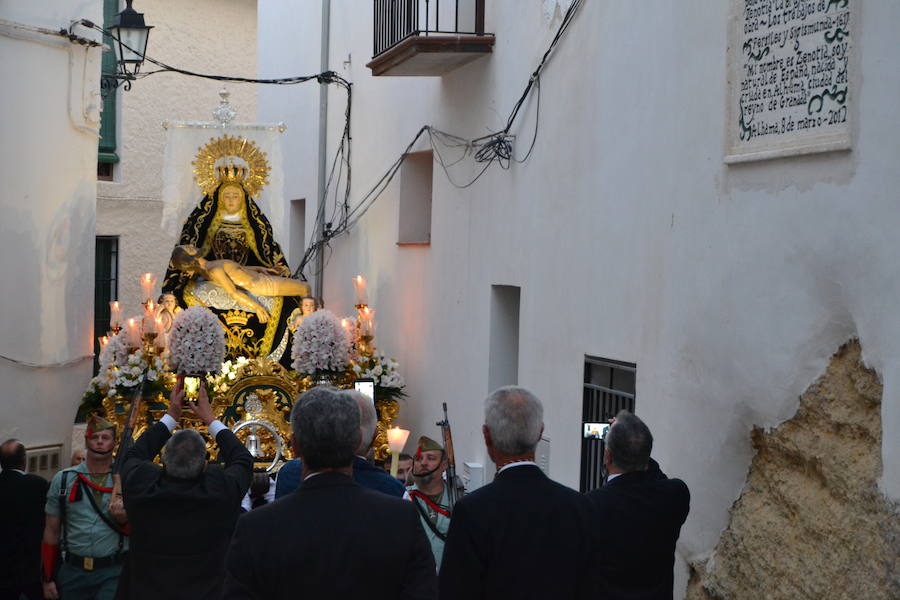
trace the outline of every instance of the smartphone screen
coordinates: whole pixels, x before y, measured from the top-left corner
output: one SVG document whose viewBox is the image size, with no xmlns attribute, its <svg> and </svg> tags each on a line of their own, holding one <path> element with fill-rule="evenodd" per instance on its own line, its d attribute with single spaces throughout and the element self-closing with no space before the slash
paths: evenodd
<svg viewBox="0 0 900 600">
<path fill-rule="evenodd" d="M 583 423 L 584 427 L 583 437 L 589 439 L 603 439 L 610 426 L 608 423 L 591 422 Z"/>
<path fill-rule="evenodd" d="M 186 376 L 184 379 L 185 400 L 189 399 L 192 401 L 198 397 L 199 387 L 201 382 L 199 377 Z"/>
<path fill-rule="evenodd" d="M 354 386 L 355 390 L 363 394 L 374 401 L 375 389 L 374 380 L 370 378 L 360 378 L 355 380 Z"/>
</svg>

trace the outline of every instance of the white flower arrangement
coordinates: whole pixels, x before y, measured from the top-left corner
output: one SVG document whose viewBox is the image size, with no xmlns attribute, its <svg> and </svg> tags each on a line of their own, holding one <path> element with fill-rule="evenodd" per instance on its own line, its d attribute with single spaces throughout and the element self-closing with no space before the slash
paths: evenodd
<svg viewBox="0 0 900 600">
<path fill-rule="evenodd" d="M 198 306 L 192 306 L 176 315 L 168 338 L 169 364 L 174 372 L 188 374 L 199 374 L 219 371 L 226 354 L 225 331 L 216 316 L 206 308 Z"/>
<path fill-rule="evenodd" d="M 216 393 L 225 393 L 231 384 L 236 378 L 238 371 L 250 362 L 247 357 L 241 356 L 234 361 L 228 360 L 222 363 L 221 370 L 217 373 L 208 373 L 207 380 L 210 385 L 210 389 Z"/>
<path fill-rule="evenodd" d="M 162 356 L 156 355 L 148 358 L 143 349 L 139 349 L 132 354 L 128 358 L 125 365 L 117 370 L 115 385 L 125 387 L 133 387 L 145 380 L 151 382 L 157 381 L 162 373 L 165 371 L 165 362 Z"/>
<path fill-rule="evenodd" d="M 400 398 L 405 396 L 403 389 L 407 383 L 399 372 L 399 363 L 396 359 L 387 357 L 383 352 L 379 351 L 369 356 L 362 356 L 353 363 L 351 369 L 356 378 L 372 378 L 376 388 L 376 398 Z"/>
<path fill-rule="evenodd" d="M 128 346 L 125 335 L 119 334 L 110 337 L 108 342 L 98 357 L 99 367 L 98 375 L 91 380 L 88 391 L 98 391 L 109 397 L 116 395 L 120 370 L 127 365 L 129 357 Z"/>
<path fill-rule="evenodd" d="M 129 356 L 128 347 L 125 334 L 119 334 L 109 337 L 109 341 L 100 353 L 98 360 L 101 367 L 108 367 L 113 366 L 120 367 L 125 365 Z"/>
<path fill-rule="evenodd" d="M 315 376 L 322 373 L 340 373 L 346 371 L 351 359 L 351 346 L 349 338 L 340 321 L 333 313 L 327 310 L 319 310 L 304 318 L 294 335 L 294 341 L 292 350 L 293 368 L 302 375 Z"/>
</svg>

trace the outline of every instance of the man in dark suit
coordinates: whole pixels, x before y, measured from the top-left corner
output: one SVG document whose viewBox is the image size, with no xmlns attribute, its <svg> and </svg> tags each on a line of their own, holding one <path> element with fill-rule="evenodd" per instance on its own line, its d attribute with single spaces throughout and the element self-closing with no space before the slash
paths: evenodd
<svg viewBox="0 0 900 600">
<path fill-rule="evenodd" d="M 40 549 L 44 526 L 44 507 L 49 483 L 41 477 L 25 473 L 26 453 L 24 445 L 16 439 L 10 439 L 0 446 L 0 533 L 0 600 L 18 600 L 21 594 L 30 600 L 39 600 L 43 597 L 40 572 Z"/>
<path fill-rule="evenodd" d="M 403 497 L 407 494 L 404 485 L 398 480 L 392 477 L 381 468 L 377 468 L 370 463 L 367 458 L 377 433 L 377 416 L 373 401 L 368 397 L 355 390 L 346 390 L 342 392 L 347 394 L 356 401 L 359 408 L 362 436 L 362 441 L 353 460 L 353 480 L 363 486 L 392 496 Z M 298 459 L 293 459 L 286 462 L 279 470 L 276 482 L 275 499 L 278 499 L 296 490 L 300 485 L 302 478 L 302 462 Z"/>
<path fill-rule="evenodd" d="M 670 600 L 673 596 L 673 573 L 675 544 L 689 511 L 689 490 L 682 480 L 667 478 L 650 456 L 653 436 L 641 419 L 626 411 L 621 411 L 606 434 L 604 462 L 609 474 L 607 484 L 587 495 L 591 502 L 595 531 L 599 539 L 592 565 L 596 586 L 596 597 L 617 600 Z"/>
<path fill-rule="evenodd" d="M 534 462 L 535 450 L 543 431 L 541 401 L 526 389 L 511 386 L 494 391 L 486 400 L 483 433 L 488 453 L 498 470 L 493 482 L 464 497 L 454 506 L 440 572 L 440 596 L 442 600 L 489 598 L 543 599 L 583 597 L 590 584 L 587 569 L 591 549 L 588 508 L 585 497 L 577 492 L 549 479 Z"/>
<path fill-rule="evenodd" d="M 233 536 L 226 563 L 225 599 L 302 598 L 433 599 L 436 595 L 435 563 L 417 514 L 411 503 L 361 486 L 351 478 L 353 459 L 361 439 L 359 408 L 351 397 L 333 388 L 318 385 L 301 395 L 295 403 L 291 417 L 294 450 L 302 459 L 304 478 L 296 492 L 241 516 Z M 398 573 L 397 577 L 385 578 L 383 573 Z"/>
<path fill-rule="evenodd" d="M 221 597 L 225 555 L 242 499 L 250 486 L 254 459 L 233 433 L 215 418 L 202 384 L 196 404 L 189 404 L 195 415 L 204 421 L 219 447 L 225 466 L 207 465 L 205 441 L 197 431 L 186 430 L 170 435 L 180 417 L 184 391 L 183 377 L 179 376 L 178 382 L 171 395 L 168 411 L 158 423 L 144 432 L 125 456 L 122 469 L 124 502 L 131 526 L 129 562 L 119 584 L 127 590 L 123 597 L 155 599 L 170 597 L 201 599 Z M 162 468 L 151 462 L 163 446 Z"/>
</svg>

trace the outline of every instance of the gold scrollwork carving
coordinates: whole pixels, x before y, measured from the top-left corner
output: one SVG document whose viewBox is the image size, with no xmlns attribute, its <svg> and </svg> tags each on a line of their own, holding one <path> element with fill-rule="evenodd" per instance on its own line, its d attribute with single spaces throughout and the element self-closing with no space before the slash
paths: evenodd
<svg viewBox="0 0 900 600">
<path fill-rule="evenodd" d="M 383 460 L 389 458 L 390 454 L 389 447 L 387 441 L 387 430 L 390 429 L 399 412 L 400 406 L 398 400 L 388 399 L 380 399 L 375 402 L 376 407 L 379 418 L 376 429 L 377 433 L 373 446 L 376 460 Z"/>
</svg>

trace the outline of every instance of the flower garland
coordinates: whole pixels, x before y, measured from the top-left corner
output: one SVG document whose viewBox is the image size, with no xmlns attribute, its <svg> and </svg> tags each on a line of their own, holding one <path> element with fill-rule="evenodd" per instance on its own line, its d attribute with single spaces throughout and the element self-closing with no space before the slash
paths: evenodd
<svg viewBox="0 0 900 600">
<path fill-rule="evenodd" d="M 346 332 L 337 317 L 329 310 L 319 310 L 305 317 L 295 333 L 292 354 L 294 369 L 303 376 L 318 376 L 324 374 L 335 375 L 346 371 L 350 362 L 351 345 Z"/>
<path fill-rule="evenodd" d="M 176 315 L 168 340 L 169 352 L 169 363 L 172 370 L 179 373 L 194 374 L 216 372 L 220 370 L 226 353 L 225 332 L 217 317 L 209 309 L 199 306 L 192 306 Z"/>
</svg>

